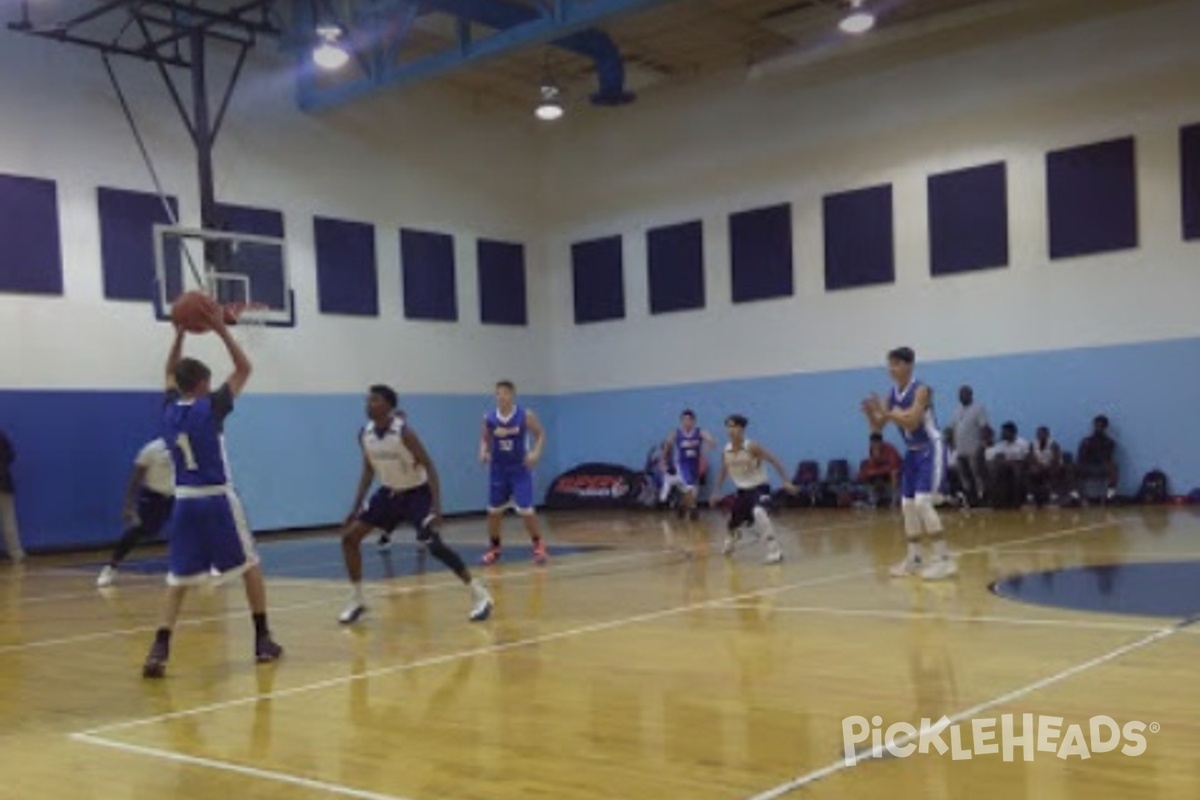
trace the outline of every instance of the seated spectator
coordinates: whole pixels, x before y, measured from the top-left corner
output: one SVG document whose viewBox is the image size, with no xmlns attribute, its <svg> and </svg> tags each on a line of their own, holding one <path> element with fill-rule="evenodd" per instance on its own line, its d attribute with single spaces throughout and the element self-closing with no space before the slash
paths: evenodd
<svg viewBox="0 0 1200 800">
<path fill-rule="evenodd" d="M 1028 465 L 1028 486 L 1027 501 L 1041 506 L 1044 502 L 1057 503 L 1060 493 L 1064 490 L 1066 473 L 1061 448 L 1052 438 L 1048 427 L 1040 426 L 1031 447 Z"/>
<path fill-rule="evenodd" d="M 868 502 L 872 505 L 879 506 L 885 504 L 898 505 L 900 496 L 899 481 L 901 466 L 901 458 L 896 448 L 889 443 L 885 442 L 881 433 L 871 433 L 868 456 L 861 464 L 857 480 L 868 488 Z"/>
<path fill-rule="evenodd" d="M 1097 415 L 1093 421 L 1093 433 L 1080 442 L 1075 468 L 1076 472 L 1075 478 L 1076 486 L 1072 495 L 1076 500 L 1088 481 L 1104 481 L 1106 488 L 1105 498 L 1111 501 L 1116 495 L 1119 475 L 1116 460 L 1116 442 L 1108 435 L 1109 421 L 1105 415 Z"/>
<path fill-rule="evenodd" d="M 956 453 L 952 463 L 956 466 L 968 503 L 978 503 L 984 499 L 986 470 L 983 451 L 990 443 L 984 444 L 984 430 L 990 430 L 987 412 L 983 406 L 975 401 L 972 387 L 964 384 L 959 391 L 960 404 L 952 424 Z"/>
<path fill-rule="evenodd" d="M 15 459 L 15 454 L 10 441 L 4 433 L 0 430 L 0 526 L 3 530 L 3 537 L 5 545 L 5 553 L 14 564 L 21 563 L 25 557 L 18 530 L 14 498 L 14 485 L 11 472 L 11 466 Z"/>
<path fill-rule="evenodd" d="M 1011 421 L 1002 424 L 1000 441 L 988 448 L 985 453 L 988 473 L 989 500 L 994 508 L 1009 508 L 1019 506 L 1026 493 L 1026 470 L 1031 448 L 1029 442 L 1018 435 L 1017 425 Z"/>
</svg>

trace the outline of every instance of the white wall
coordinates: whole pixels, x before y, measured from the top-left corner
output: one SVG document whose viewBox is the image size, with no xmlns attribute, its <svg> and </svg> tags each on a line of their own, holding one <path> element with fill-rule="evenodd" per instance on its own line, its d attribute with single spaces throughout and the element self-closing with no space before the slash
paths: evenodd
<svg viewBox="0 0 1200 800">
<path fill-rule="evenodd" d="M 369 381 L 389 380 L 405 392 L 485 392 L 500 372 L 534 392 L 547 387 L 540 365 L 547 361 L 550 322 L 538 270 L 536 154 L 525 115 L 475 110 L 435 90 L 417 88 L 313 117 L 295 109 L 287 63 L 275 52 L 254 56 L 239 86 L 216 154 L 218 199 L 284 211 L 300 326 L 292 330 L 269 330 L 255 346 L 256 392 L 357 392 Z M 104 301 L 95 188 L 104 185 L 152 192 L 152 186 L 96 53 L 3 32 L 0 54 L 0 172 L 56 179 L 58 183 L 66 297 L 0 296 L 0 385 L 10 388 L 150 388 L 158 386 L 168 327 L 154 322 L 149 304 Z M 312 225 L 314 213 L 376 223 L 381 318 L 370 320 L 318 315 Z M 168 192 L 178 196 L 184 223 L 199 222 L 193 150 L 153 67 L 128 59 L 115 62 Z M 400 225 L 456 234 L 459 323 L 405 322 L 402 312 L 398 238 Z M 526 329 L 479 324 L 474 238 L 477 234 L 528 243 L 531 325 Z M 217 355 L 212 347 L 201 346 L 200 354 Z"/>
<path fill-rule="evenodd" d="M 563 130 L 541 165 L 548 219 L 554 220 L 546 255 L 553 277 L 554 389 L 569 392 L 874 366 L 898 338 L 915 345 L 924 359 L 949 359 L 1196 336 L 1200 328 L 1193 301 L 1200 289 L 1199 247 L 1181 242 L 1177 128 L 1200 120 L 1198 98 L 1200 3 L 1180 2 L 826 85 L 803 85 L 803 74 L 751 81 L 729 76 L 649 100 L 619 114 L 594 115 Z M 1141 246 L 1133 251 L 1055 262 L 1047 258 L 1045 151 L 1130 134 L 1136 134 Z M 1011 267 L 934 281 L 929 275 L 925 185 L 927 174 L 996 160 L 1008 162 Z M 897 284 L 828 294 L 823 291 L 822 195 L 879 183 L 894 184 Z M 733 306 L 730 299 L 727 213 L 782 201 L 793 202 L 797 294 L 790 299 Z M 705 222 L 707 309 L 653 317 L 648 312 L 644 232 L 651 227 L 697 218 Z M 624 233 L 626 320 L 581 326 L 572 324 L 570 242 L 614 233 Z"/>
</svg>

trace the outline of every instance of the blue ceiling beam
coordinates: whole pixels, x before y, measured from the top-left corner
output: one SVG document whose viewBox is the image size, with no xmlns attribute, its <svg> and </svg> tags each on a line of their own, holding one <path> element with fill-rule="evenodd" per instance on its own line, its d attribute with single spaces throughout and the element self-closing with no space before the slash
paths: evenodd
<svg viewBox="0 0 1200 800">
<path fill-rule="evenodd" d="M 309 69 L 302 69 L 298 81 L 298 103 L 306 110 L 318 110 L 341 105 L 383 90 L 430 79 L 533 45 L 551 43 L 596 59 L 601 88 L 592 101 L 602 104 L 616 105 L 634 99 L 624 89 L 623 65 L 615 45 L 602 31 L 588 29 L 603 21 L 669 1 L 665 0 L 548 0 L 545 13 L 501 0 L 422 0 L 421 8 L 450 14 L 497 30 L 486 38 L 475 40 L 460 36 L 457 44 L 442 52 L 404 64 L 391 64 L 352 79 L 331 85 L 322 85 Z"/>
</svg>

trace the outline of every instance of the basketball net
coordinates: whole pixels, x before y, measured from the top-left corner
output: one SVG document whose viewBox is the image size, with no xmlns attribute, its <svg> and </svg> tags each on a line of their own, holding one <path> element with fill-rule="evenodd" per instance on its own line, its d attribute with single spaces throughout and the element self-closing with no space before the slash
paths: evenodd
<svg viewBox="0 0 1200 800">
<path fill-rule="evenodd" d="M 234 301 L 222 304 L 226 324 L 230 326 L 239 342 L 249 348 L 256 348 L 260 343 L 265 335 L 267 317 L 265 312 L 269 311 L 269 307 L 266 303 Z"/>
</svg>

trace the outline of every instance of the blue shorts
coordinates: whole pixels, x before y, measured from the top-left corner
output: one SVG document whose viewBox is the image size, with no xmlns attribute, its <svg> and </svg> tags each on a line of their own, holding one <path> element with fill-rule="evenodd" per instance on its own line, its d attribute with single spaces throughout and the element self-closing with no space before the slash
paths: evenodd
<svg viewBox="0 0 1200 800">
<path fill-rule="evenodd" d="M 700 467 L 699 463 L 690 461 L 681 461 L 676 464 L 678 480 L 686 489 L 695 491 L 699 485 L 700 479 Z"/>
<path fill-rule="evenodd" d="M 944 452 L 940 444 L 936 442 L 922 449 L 910 449 L 905 453 L 901 473 L 901 493 L 903 498 L 911 499 L 920 494 L 932 494 L 941 492 L 945 475 Z"/>
<path fill-rule="evenodd" d="M 532 514 L 534 509 L 532 471 L 523 464 L 507 465 L 493 464 L 490 469 L 488 510 L 498 512 L 511 503 L 519 514 Z"/>
<path fill-rule="evenodd" d="M 157 537 L 166 525 L 170 518 L 174 503 L 174 497 L 161 494 L 151 490 L 142 488 L 139 493 L 137 504 L 137 514 L 142 530 L 142 536 L 146 539 Z"/>
<path fill-rule="evenodd" d="M 359 515 L 359 519 L 373 527 L 390 533 L 401 524 L 407 521 L 418 533 L 418 540 L 423 541 L 429 536 L 429 524 L 433 515 L 433 499 L 429 484 L 422 484 L 409 490 L 398 490 L 382 487 L 372 495 L 365 510 Z"/>
<path fill-rule="evenodd" d="M 238 575 L 256 565 L 259 561 L 251 532 L 239 499 L 231 488 L 213 494 L 197 497 L 176 497 L 170 519 L 168 584 L 174 586 L 195 584 L 204 581 L 214 569 L 223 576 Z"/>
</svg>

